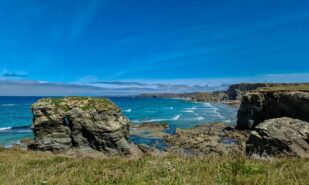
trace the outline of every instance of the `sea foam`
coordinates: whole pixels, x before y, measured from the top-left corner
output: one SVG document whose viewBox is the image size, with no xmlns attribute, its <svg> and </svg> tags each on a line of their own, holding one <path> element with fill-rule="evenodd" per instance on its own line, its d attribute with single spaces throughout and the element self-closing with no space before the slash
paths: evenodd
<svg viewBox="0 0 309 185">
<path fill-rule="evenodd" d="M 2 127 L 1 129 L 0 127 L 0 131 L 6 131 L 12 129 L 12 127 Z"/>
<path fill-rule="evenodd" d="M 129 113 L 132 112 L 132 109 L 126 109 L 128 110 L 125 110 L 123 111 Z"/>
</svg>

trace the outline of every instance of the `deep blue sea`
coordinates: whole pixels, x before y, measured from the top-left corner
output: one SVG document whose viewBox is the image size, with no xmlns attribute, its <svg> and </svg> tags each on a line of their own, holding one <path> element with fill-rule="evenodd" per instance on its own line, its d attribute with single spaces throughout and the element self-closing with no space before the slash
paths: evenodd
<svg viewBox="0 0 309 185">
<path fill-rule="evenodd" d="M 198 103 L 190 102 L 178 99 L 157 99 L 147 98 L 125 97 L 110 97 L 121 109 L 124 114 L 134 123 L 139 124 L 145 122 L 155 122 L 160 121 L 169 123 L 170 128 L 166 131 L 172 134 L 174 133 L 176 128 L 189 128 L 201 124 L 219 121 L 234 125 L 236 122 L 236 112 L 238 108 L 218 103 Z M 0 145 L 6 146 L 10 146 L 11 144 L 18 143 L 20 139 L 25 138 L 33 137 L 31 127 L 32 120 L 31 105 L 32 104 L 42 97 L 0 97 Z M 152 144 L 152 142 L 156 142 L 156 139 L 145 139 L 132 136 L 131 140 L 136 143 Z"/>
</svg>

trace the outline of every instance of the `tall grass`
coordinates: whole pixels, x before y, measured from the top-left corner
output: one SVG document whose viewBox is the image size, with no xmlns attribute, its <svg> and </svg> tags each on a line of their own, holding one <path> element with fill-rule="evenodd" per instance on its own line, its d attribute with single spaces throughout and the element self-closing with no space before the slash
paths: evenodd
<svg viewBox="0 0 309 185">
<path fill-rule="evenodd" d="M 15 185 L 19 184 L 26 185 L 55 184 L 68 185 L 91 184 L 116 184 L 135 185 L 152 184 L 156 185 L 171 184 L 211 184 L 223 184 L 252 185 L 256 184 L 275 185 L 285 185 L 298 184 L 309 185 L 309 159 L 277 159 L 259 160 L 247 159 L 240 157 L 233 157 L 211 158 L 206 157 L 198 158 L 177 156 L 172 154 L 161 157 L 145 157 L 133 159 L 115 157 L 108 159 L 74 158 L 52 155 L 43 153 L 24 151 L 17 149 L 0 149 L 0 185 Z"/>
</svg>

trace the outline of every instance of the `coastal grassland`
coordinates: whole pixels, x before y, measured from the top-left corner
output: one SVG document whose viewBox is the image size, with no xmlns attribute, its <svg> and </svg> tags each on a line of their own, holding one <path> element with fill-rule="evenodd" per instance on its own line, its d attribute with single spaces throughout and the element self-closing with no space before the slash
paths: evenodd
<svg viewBox="0 0 309 185">
<path fill-rule="evenodd" d="M 64 97 L 44 98 L 38 101 L 43 102 L 49 102 L 54 105 L 57 110 L 60 109 L 62 109 L 64 111 L 68 111 L 70 110 L 69 105 L 80 105 L 81 109 L 85 111 L 90 109 L 93 108 L 94 108 L 99 111 L 110 110 L 117 110 L 117 106 L 110 100 L 106 98 L 100 97 L 89 97 L 71 96 L 67 96 L 69 97 Z"/>
<path fill-rule="evenodd" d="M 183 157 L 175 155 L 168 155 L 161 157 L 146 157 L 135 159 L 130 159 L 119 157 L 115 157 L 108 159 L 78 158 L 66 157 L 37 152 L 23 151 L 17 148 L 11 149 L 0 149 L 0 185 L 13 185 L 21 184 L 26 185 L 55 184 L 68 185 L 91 184 L 123 184 L 127 185 L 152 184 L 156 184 L 160 185 L 165 184 L 237 184 L 242 185 L 267 184 L 271 185 L 300 184 L 309 185 L 309 159 L 264 159 L 257 160 L 241 158 L 241 157 L 204 158 Z"/>
<path fill-rule="evenodd" d="M 303 83 L 305 84 L 292 84 L 278 85 L 266 87 L 256 89 L 259 91 L 309 91 L 309 84 L 307 83 Z"/>
</svg>

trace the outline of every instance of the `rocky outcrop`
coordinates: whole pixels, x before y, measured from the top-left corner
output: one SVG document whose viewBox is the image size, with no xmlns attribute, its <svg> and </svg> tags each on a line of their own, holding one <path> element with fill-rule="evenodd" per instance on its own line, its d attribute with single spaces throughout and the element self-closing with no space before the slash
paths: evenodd
<svg viewBox="0 0 309 185">
<path fill-rule="evenodd" d="M 301 157 L 309 157 L 309 123 L 304 121 L 283 117 L 284 118 L 271 119 L 261 123 L 250 133 L 250 136 L 247 142 L 246 151 L 249 154 L 254 154 L 256 153 L 260 155 L 264 154 L 273 156 L 282 155 L 289 155 Z"/>
<path fill-rule="evenodd" d="M 168 123 L 164 122 L 145 122 L 141 124 L 132 124 L 131 127 L 138 130 L 164 130 L 168 128 L 169 127 Z"/>
<path fill-rule="evenodd" d="M 166 123 L 162 122 L 144 122 L 146 123 L 138 124 L 131 124 L 130 129 L 130 135 L 132 136 L 136 136 L 146 138 L 162 138 L 162 140 L 164 136 L 169 135 L 165 132 L 169 127 L 170 126 Z"/>
<path fill-rule="evenodd" d="M 171 135 L 166 137 L 166 141 L 169 146 L 169 151 L 174 153 L 178 153 L 188 155 L 199 155 L 218 156 L 236 154 L 243 154 L 245 149 L 245 143 L 247 139 L 247 133 L 245 132 L 238 131 L 230 127 L 223 123 L 214 123 L 212 124 L 202 125 L 189 129 L 177 129 L 175 135 Z"/>
<path fill-rule="evenodd" d="M 275 91 L 261 90 L 259 91 L 255 91 L 245 94 L 243 98 L 238 112 L 238 116 L 237 129 L 252 129 L 260 123 L 268 119 L 284 117 L 289 117 L 298 119 L 306 121 L 309 121 L 309 91 Z"/>
<path fill-rule="evenodd" d="M 94 150 L 110 154 L 133 154 L 139 151 L 136 146 L 128 142 L 129 128 L 128 119 L 124 116 L 122 114 L 120 110 L 114 103 L 107 99 L 103 98 L 70 97 L 65 98 L 50 98 L 42 99 L 32 105 L 33 117 L 33 130 L 35 138 L 34 143 L 29 146 L 30 149 L 37 150 L 47 150 L 55 152 L 61 152 L 66 151 L 72 148 L 83 150 Z"/>
<path fill-rule="evenodd" d="M 255 90 L 262 87 L 268 87 L 269 85 L 270 84 L 262 83 L 243 83 L 239 84 L 236 84 L 229 86 L 228 90 L 226 92 L 227 96 L 229 100 L 241 100 L 244 94 L 249 91 Z"/>
</svg>

